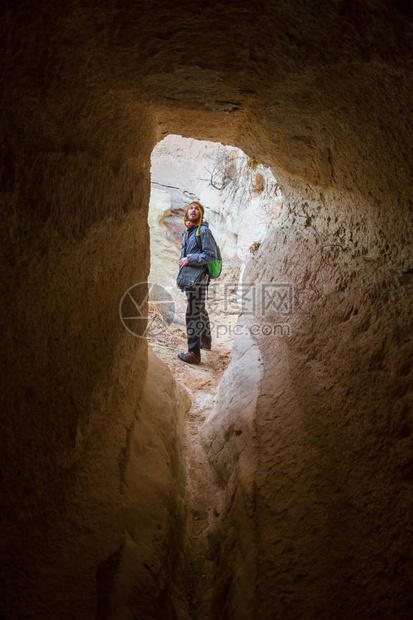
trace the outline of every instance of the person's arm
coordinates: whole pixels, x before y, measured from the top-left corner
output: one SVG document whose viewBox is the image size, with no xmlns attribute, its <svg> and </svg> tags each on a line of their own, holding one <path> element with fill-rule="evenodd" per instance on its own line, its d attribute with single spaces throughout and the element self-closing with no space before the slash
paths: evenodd
<svg viewBox="0 0 413 620">
<path fill-rule="evenodd" d="M 209 264 L 217 258 L 217 250 L 216 245 L 212 236 L 208 228 L 206 227 L 201 227 L 200 232 L 200 238 L 202 251 L 197 253 L 191 253 L 187 255 L 188 263 L 189 265 L 198 266 L 203 266 Z"/>
</svg>

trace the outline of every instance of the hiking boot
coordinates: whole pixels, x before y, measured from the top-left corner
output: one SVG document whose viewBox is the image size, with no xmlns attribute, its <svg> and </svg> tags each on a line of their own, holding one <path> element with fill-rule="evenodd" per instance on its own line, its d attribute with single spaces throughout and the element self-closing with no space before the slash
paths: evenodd
<svg viewBox="0 0 413 620">
<path fill-rule="evenodd" d="M 178 358 L 187 363 L 192 364 L 200 364 L 201 361 L 200 356 L 195 355 L 192 351 L 187 353 L 178 353 Z"/>
<path fill-rule="evenodd" d="M 201 342 L 200 347 L 202 350 L 211 351 L 212 349 L 212 343 L 210 342 Z"/>
</svg>

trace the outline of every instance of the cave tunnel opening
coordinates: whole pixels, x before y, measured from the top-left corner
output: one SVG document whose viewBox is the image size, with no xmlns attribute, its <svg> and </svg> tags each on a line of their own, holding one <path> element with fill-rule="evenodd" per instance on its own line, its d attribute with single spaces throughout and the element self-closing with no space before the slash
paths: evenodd
<svg viewBox="0 0 413 620">
<path fill-rule="evenodd" d="M 176 325 L 185 325 L 186 296 L 175 286 L 186 210 L 191 201 L 198 200 L 207 207 L 203 217 L 218 243 L 225 267 L 218 279 L 210 278 L 207 297 L 210 315 L 210 328 L 214 341 L 214 348 L 220 350 L 223 357 L 229 350 L 235 335 L 238 315 L 244 310 L 250 314 L 254 314 L 257 291 L 250 290 L 254 283 L 243 283 L 243 276 L 247 263 L 254 258 L 272 225 L 280 223 L 283 207 L 281 188 L 270 170 L 238 149 L 207 141 L 201 141 L 170 135 L 157 144 L 152 153 L 151 162 L 151 193 L 149 205 L 149 216 L 151 259 L 149 278 L 150 286 L 149 297 L 150 311 L 148 335 L 152 346 L 158 347 L 157 352 L 162 354 L 159 344 L 170 345 L 174 351 L 182 336 Z M 162 288 L 166 297 L 159 299 Z"/>
<path fill-rule="evenodd" d="M 291 284 L 297 304 L 290 318 L 291 338 L 269 338 L 265 333 L 237 338 L 212 416 L 202 428 L 200 440 L 218 484 L 215 524 L 205 541 L 213 571 L 210 614 L 215 620 L 369 618 L 404 619 L 412 615 L 411 520 L 413 373 L 412 332 L 412 155 L 411 6 L 379 0 L 305 3 L 219 2 L 106 3 L 51 0 L 45 4 L 5 2 L 3 142 L 2 324 L 4 328 L 1 437 L 3 441 L 2 614 L 12 619 L 100 618 L 187 619 L 185 572 L 186 501 L 183 423 L 189 404 L 185 393 L 142 339 L 131 337 L 119 319 L 119 300 L 133 283 L 146 282 L 150 267 L 148 214 L 151 150 L 163 135 L 174 134 L 235 145 L 273 170 L 284 191 L 281 227 L 264 239 L 244 273 L 249 282 Z M 202 584 L 202 566 L 192 579 Z"/>
<path fill-rule="evenodd" d="M 274 325 L 271 315 L 262 327 L 254 319 L 257 292 L 255 283 L 242 281 L 248 261 L 253 260 L 272 225 L 279 225 L 283 208 L 281 188 L 270 170 L 235 147 L 170 134 L 155 146 L 151 159 L 151 192 L 148 217 L 150 232 L 151 263 L 148 287 L 148 344 L 158 357 L 166 363 L 174 376 L 189 393 L 191 402 L 184 427 L 183 452 L 186 470 L 186 492 L 188 505 L 183 581 L 191 618 L 209 617 L 213 595 L 213 564 L 208 547 L 208 537 L 215 528 L 224 503 L 224 494 L 219 478 L 209 464 L 201 439 L 201 429 L 207 419 L 212 416 L 221 378 L 229 362 L 234 338 L 242 333 L 255 334 L 255 328 L 270 330 L 272 337 L 288 336 L 288 324 Z M 185 294 L 176 287 L 176 283 L 185 213 L 192 200 L 199 200 L 206 210 L 204 216 L 220 247 L 224 268 L 219 280 L 210 280 L 206 302 L 212 338 L 211 352 L 202 351 L 201 366 L 188 365 L 179 360 L 177 353 L 186 350 L 185 314 L 187 302 Z M 252 318 L 251 324 L 238 320 L 243 310 Z M 240 435 L 244 432 L 239 427 L 235 432 Z M 251 368 L 252 376 L 257 369 Z"/>
</svg>

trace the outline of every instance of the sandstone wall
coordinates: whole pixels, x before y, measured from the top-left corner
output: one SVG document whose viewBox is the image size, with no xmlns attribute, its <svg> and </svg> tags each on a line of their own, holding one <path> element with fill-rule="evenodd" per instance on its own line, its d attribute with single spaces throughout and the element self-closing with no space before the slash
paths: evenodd
<svg viewBox="0 0 413 620">
<path fill-rule="evenodd" d="M 351 256 L 345 240 L 355 227 L 351 222 L 340 222 L 339 243 L 345 248 L 331 247 L 320 253 L 320 243 L 305 234 L 285 244 L 282 234 L 272 239 L 279 259 L 271 265 L 256 262 L 253 269 L 263 280 L 292 281 L 296 295 L 291 325 L 292 338 L 259 338 L 264 370 L 256 414 L 256 429 L 259 456 L 256 473 L 256 528 L 260 533 L 258 548 L 259 561 L 257 585 L 258 617 L 271 617 L 275 609 L 282 618 L 295 618 L 301 615 L 321 618 L 361 616 L 367 618 L 407 618 L 411 604 L 411 574 L 407 552 L 412 531 L 409 516 L 411 498 L 412 349 L 412 276 L 407 272 L 390 270 L 384 259 L 377 258 L 372 262 Z M 374 240 L 368 247 L 375 253 Z"/>
<path fill-rule="evenodd" d="M 168 288 L 172 291 L 176 286 L 176 279 L 179 268 L 178 262 L 180 254 L 181 238 L 183 227 L 183 220 L 182 215 L 178 218 L 172 218 L 177 225 L 175 231 L 171 234 L 165 222 L 165 218 L 169 218 L 172 212 L 172 208 L 171 197 L 169 193 L 158 189 L 152 188 L 151 193 L 148 218 L 150 229 L 150 245 L 151 255 L 149 280 L 163 287 Z"/>
<path fill-rule="evenodd" d="M 258 339 L 264 369 L 254 419 L 254 455 L 246 456 L 254 490 L 238 484 L 238 473 L 228 481 L 228 506 L 219 539 L 229 538 L 239 550 L 244 533 L 237 506 L 253 506 L 244 530 L 256 525 L 255 550 L 225 555 L 217 569 L 218 614 L 231 619 L 251 608 L 257 618 L 408 617 L 410 592 L 408 542 L 411 505 L 411 296 L 412 250 L 411 29 L 411 5 L 375 0 L 347 2 L 229 3 L 104 3 L 75 0 L 40 4 L 29 1 L 5 4 L 2 56 L 5 66 L 2 115 L 3 309 L 2 469 L 4 473 L 3 616 L 14 618 L 92 618 L 96 611 L 96 571 L 120 546 L 125 537 L 120 486 L 128 437 L 145 377 L 147 349 L 125 332 L 118 318 L 118 301 L 125 290 L 148 274 L 149 155 L 156 140 L 169 133 L 233 144 L 271 168 L 284 189 L 286 226 L 259 250 L 249 273 L 256 281 L 289 277 L 299 295 L 299 306 L 293 310 L 291 341 Z M 231 442 L 231 459 L 236 458 L 239 436 L 225 438 L 228 423 L 223 413 L 218 442 Z M 242 593 L 236 586 L 239 571 L 258 575 Z"/>
<path fill-rule="evenodd" d="M 2 532 L 2 616 L 10 618 L 93 618 L 96 610 L 96 571 L 119 547 L 125 539 L 121 484 L 128 433 L 138 404 L 148 361 L 145 341 L 129 336 L 119 320 L 119 302 L 124 291 L 134 283 L 145 280 L 149 266 L 147 210 L 149 195 L 149 162 L 153 141 L 148 112 L 137 102 L 98 86 L 102 78 L 96 59 L 92 62 L 78 38 L 74 47 L 63 43 L 64 37 L 72 38 L 83 19 L 51 5 L 44 10 L 26 3 L 15 7 L 5 16 L 6 32 L 4 53 L 7 83 L 4 91 L 2 185 L 2 314 L 3 332 L 2 441 L 3 509 Z"/>
<path fill-rule="evenodd" d="M 220 459 L 234 463 L 224 455 L 237 453 L 241 464 L 247 458 L 250 463 L 239 470 L 236 458 L 227 483 L 227 499 L 231 507 L 211 536 L 211 548 L 216 556 L 218 583 L 225 588 L 226 602 L 220 617 L 294 618 L 408 617 L 411 604 L 411 568 L 408 551 L 411 534 L 412 374 L 412 272 L 387 268 L 385 257 L 378 259 L 376 243 L 362 234 L 357 241 L 377 257 L 367 260 L 346 241 L 354 235 L 355 223 L 344 219 L 342 212 L 329 233 L 328 223 L 332 208 L 318 231 L 289 223 L 302 213 L 302 203 L 290 203 L 289 218 L 282 228 L 272 229 L 257 256 L 247 267 L 245 279 L 258 285 L 288 284 L 294 293 L 291 314 L 281 304 L 278 312 L 262 309 L 259 294 L 255 317 L 241 316 L 240 329 L 245 322 L 254 335 L 254 347 L 258 347 L 263 377 L 254 381 L 253 391 L 258 391 L 255 409 L 246 422 L 243 393 L 231 379 L 233 372 L 252 374 L 250 358 L 234 359 L 227 372 L 229 402 L 218 400 L 210 421 L 203 428 L 204 441 L 211 463 L 221 475 L 214 445 L 220 446 Z M 251 555 L 239 553 L 245 539 L 254 540 L 257 577 L 254 588 L 239 587 L 242 575 L 251 569 Z M 321 202 L 308 200 L 305 211 L 315 228 L 324 220 Z M 253 447 L 239 447 L 240 438 L 230 431 L 236 425 L 241 438 L 250 433 Z M 244 484 L 243 469 L 254 470 L 250 486 Z M 267 333 L 268 326 L 288 327 L 291 337 L 279 330 Z M 240 505 L 252 507 L 240 517 Z M 217 587 L 216 605 L 223 599 Z M 234 423 L 233 410 L 240 411 Z M 216 539 L 223 545 L 217 549 Z"/>
<path fill-rule="evenodd" d="M 99 582 L 98 587 L 99 601 L 97 618 L 117 618 L 138 617 L 142 619 L 164 618 L 187 620 L 187 603 L 183 596 L 183 575 L 186 514 L 185 465 L 182 450 L 182 443 L 184 419 L 190 404 L 188 393 L 174 380 L 165 364 L 149 349 L 149 364 L 140 401 L 130 433 L 128 452 L 125 456 L 126 465 L 122 482 L 123 502 L 123 513 L 126 530 L 126 537 L 119 550 L 100 567 L 98 572 Z"/>
<path fill-rule="evenodd" d="M 216 564 L 216 584 L 212 612 L 217 617 L 253 618 L 256 614 L 255 589 L 259 559 L 255 518 L 256 508 L 254 497 L 255 474 L 257 454 L 256 450 L 255 421 L 257 403 L 263 372 L 260 349 L 247 331 L 236 338 L 232 352 L 231 363 L 221 382 L 213 411 L 201 429 L 201 441 L 221 487 L 227 490 L 218 526 L 210 533 L 209 543 L 212 556 Z M 248 326 L 241 319 L 237 327 Z"/>
</svg>

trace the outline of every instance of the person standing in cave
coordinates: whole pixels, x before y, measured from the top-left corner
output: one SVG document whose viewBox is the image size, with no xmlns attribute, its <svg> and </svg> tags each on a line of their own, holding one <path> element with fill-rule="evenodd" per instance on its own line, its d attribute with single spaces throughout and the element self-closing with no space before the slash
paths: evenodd
<svg viewBox="0 0 413 620">
<path fill-rule="evenodd" d="M 184 289 L 187 297 L 186 322 L 188 353 L 178 353 L 179 358 L 186 363 L 199 364 L 201 360 L 201 349 L 211 350 L 212 344 L 212 339 L 209 318 L 205 305 L 205 301 L 210 278 L 207 265 L 217 259 L 218 255 L 217 245 L 209 228 L 208 222 L 204 221 L 204 208 L 200 202 L 194 201 L 188 207 L 185 217 L 185 230 L 183 231 L 179 265 L 181 269 L 187 265 L 199 268 L 202 272 L 200 280 L 195 286 Z"/>
</svg>

